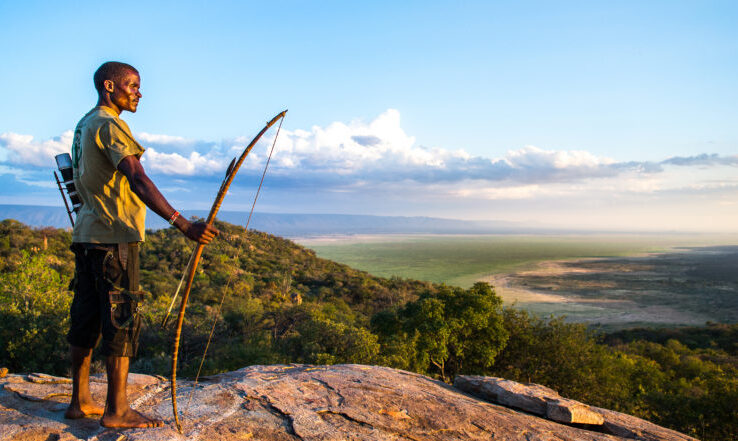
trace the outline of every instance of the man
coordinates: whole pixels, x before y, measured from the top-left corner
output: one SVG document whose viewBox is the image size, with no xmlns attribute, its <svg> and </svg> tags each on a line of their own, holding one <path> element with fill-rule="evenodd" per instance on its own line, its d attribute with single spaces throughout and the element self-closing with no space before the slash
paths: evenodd
<svg viewBox="0 0 738 441">
<path fill-rule="evenodd" d="M 98 95 L 97 105 L 81 119 L 76 128 L 72 149 L 75 184 L 83 202 L 75 223 L 72 248 L 75 253 L 76 265 L 70 330 L 67 338 L 71 346 L 73 389 L 71 402 L 64 416 L 71 419 L 102 414 L 100 422 L 104 427 L 125 428 L 159 427 L 163 424 L 161 420 L 149 418 L 129 407 L 126 390 L 130 358 L 136 354 L 140 327 L 139 304 L 143 300 L 138 281 L 138 243 L 144 240 L 144 225 L 146 206 L 180 230 L 187 238 L 206 245 L 218 234 L 217 230 L 202 223 L 190 223 L 169 204 L 146 174 L 139 160 L 144 150 L 132 135 L 126 123 L 118 117 L 122 111 L 135 112 L 141 96 L 139 71 L 126 63 L 106 62 L 94 73 L 94 82 Z M 89 372 L 92 350 L 102 338 L 101 352 L 105 356 L 108 382 L 106 403 L 104 409 L 94 403 L 89 390 Z"/>
</svg>

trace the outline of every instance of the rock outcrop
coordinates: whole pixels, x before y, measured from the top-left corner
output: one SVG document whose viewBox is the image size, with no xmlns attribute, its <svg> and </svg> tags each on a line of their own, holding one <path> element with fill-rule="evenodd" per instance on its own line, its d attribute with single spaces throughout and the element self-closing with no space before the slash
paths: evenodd
<svg viewBox="0 0 738 441">
<path fill-rule="evenodd" d="M 580 402 L 562 397 L 555 390 L 536 384 L 523 384 L 501 378 L 476 376 L 458 376 L 454 382 L 454 387 L 482 399 L 537 415 L 553 421 L 585 427 L 599 432 L 612 434 L 622 438 L 651 441 L 666 440 L 693 440 L 693 438 L 629 415 L 584 404 Z"/>
<path fill-rule="evenodd" d="M 211 441 L 220 440 L 474 440 L 579 441 L 612 440 L 685 441 L 694 439 L 633 417 L 564 400 L 550 389 L 538 389 L 545 403 L 543 416 L 565 414 L 568 408 L 576 416 L 578 406 L 603 417 L 603 424 L 580 426 L 559 423 L 536 415 L 489 402 L 490 396 L 481 399 L 443 383 L 418 374 L 382 367 L 354 365 L 315 366 L 305 365 L 276 365 L 272 366 L 254 366 L 208 378 L 196 386 L 183 380 L 177 391 L 184 433 L 180 435 L 173 426 L 169 385 L 165 378 L 130 374 L 128 395 L 134 408 L 165 420 L 165 427 L 153 429 L 117 430 L 100 428 L 97 419 L 65 420 L 63 416 L 71 391 L 70 379 L 37 374 L 24 375 L 10 374 L 0 380 L 0 440 L 69 440 L 130 441 L 187 439 Z M 91 386 L 93 397 L 102 403 L 106 386 L 104 377 L 94 377 Z M 549 402 L 559 401 L 563 409 L 549 411 Z M 523 394 L 528 393 L 525 388 L 531 386 L 519 385 Z M 471 387 L 463 387 L 475 394 Z"/>
</svg>

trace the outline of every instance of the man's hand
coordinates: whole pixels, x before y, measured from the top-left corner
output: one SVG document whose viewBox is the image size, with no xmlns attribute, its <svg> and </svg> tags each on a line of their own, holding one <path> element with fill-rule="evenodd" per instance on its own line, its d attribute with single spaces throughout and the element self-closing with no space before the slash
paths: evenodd
<svg viewBox="0 0 738 441">
<path fill-rule="evenodd" d="M 188 239 L 192 240 L 204 245 L 209 243 L 219 234 L 219 230 L 212 226 L 210 226 L 203 222 L 188 223 L 189 225 L 182 230 L 182 231 Z"/>
</svg>

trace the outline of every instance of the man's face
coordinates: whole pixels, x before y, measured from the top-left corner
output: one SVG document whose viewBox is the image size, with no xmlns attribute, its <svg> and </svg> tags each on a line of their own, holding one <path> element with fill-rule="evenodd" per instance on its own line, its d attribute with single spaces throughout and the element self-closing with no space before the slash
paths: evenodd
<svg viewBox="0 0 738 441">
<path fill-rule="evenodd" d="M 127 71 L 114 81 L 113 90 L 110 96 L 112 103 L 117 106 L 120 111 L 126 110 L 130 112 L 135 113 L 140 99 L 142 95 L 139 90 L 140 86 L 140 76 L 136 73 L 132 71 Z"/>
</svg>

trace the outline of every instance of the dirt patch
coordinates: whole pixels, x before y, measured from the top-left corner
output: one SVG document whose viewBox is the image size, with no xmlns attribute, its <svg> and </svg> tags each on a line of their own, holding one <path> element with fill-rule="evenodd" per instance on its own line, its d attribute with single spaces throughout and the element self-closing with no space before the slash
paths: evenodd
<svg viewBox="0 0 738 441">
<path fill-rule="evenodd" d="M 573 321 L 608 325 L 635 323 L 647 323 L 677 325 L 699 325 L 709 321 L 733 323 L 738 315 L 738 283 L 735 279 L 734 261 L 738 255 L 738 247 L 712 247 L 707 250 L 696 248 L 678 250 L 668 253 L 651 254 L 628 257 L 544 261 L 529 269 L 512 273 L 491 275 L 480 279 L 493 285 L 506 304 L 520 307 L 539 314 L 563 314 Z"/>
</svg>

